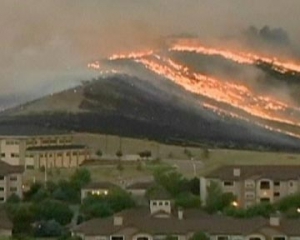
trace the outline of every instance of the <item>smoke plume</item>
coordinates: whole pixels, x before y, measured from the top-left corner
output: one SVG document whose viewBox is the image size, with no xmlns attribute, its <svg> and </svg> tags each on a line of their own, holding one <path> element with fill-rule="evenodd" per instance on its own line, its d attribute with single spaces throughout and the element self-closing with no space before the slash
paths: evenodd
<svg viewBox="0 0 300 240">
<path fill-rule="evenodd" d="M 300 44 L 300 36 L 297 17 L 300 4 L 299 0 L 279 1 L 269 0 L 260 1 L 256 0 L 233 1 L 229 0 L 150 0 L 146 1 L 142 0 L 66 0 L 62 1 L 54 0 L 29 0 L 25 1 L 11 0 L 2 0 L 0 11 L 1 45 L 0 52 L 0 80 L 1 88 L 0 93 L 1 99 L 14 99 L 5 103 L 5 105 L 15 104 L 28 98 L 33 98 L 69 86 L 92 76 L 85 68 L 87 62 L 119 52 L 127 52 L 131 50 L 153 48 L 159 47 L 162 43 L 165 36 L 178 35 L 184 33 L 198 36 L 205 40 L 213 40 L 221 36 L 234 35 L 251 25 L 261 28 L 266 25 L 271 27 L 266 31 L 267 35 L 277 33 L 272 27 L 285 30 L 289 35 L 289 41 L 296 45 Z"/>
</svg>

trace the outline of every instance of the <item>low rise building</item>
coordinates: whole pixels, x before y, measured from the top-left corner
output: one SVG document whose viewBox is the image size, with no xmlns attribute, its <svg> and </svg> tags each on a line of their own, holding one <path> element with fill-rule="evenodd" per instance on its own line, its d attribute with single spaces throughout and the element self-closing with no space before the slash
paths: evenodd
<svg viewBox="0 0 300 240">
<path fill-rule="evenodd" d="M 57 145 L 55 146 L 40 146 L 30 147 L 26 149 L 25 165 L 26 169 L 38 169 L 42 167 L 49 168 L 64 168 L 77 167 L 81 165 L 85 160 L 89 159 L 90 153 L 87 147 L 83 145 Z"/>
<path fill-rule="evenodd" d="M 84 161 L 90 159 L 90 151 L 87 147 L 80 145 L 74 145 L 74 134 L 68 132 L 36 127 L 32 127 L 25 125 L 27 126 L 0 126 L 0 159 L 8 164 L 25 166 L 25 169 L 29 169 L 38 168 L 43 166 L 48 168 L 55 167 L 75 167 L 80 165 Z"/>
<path fill-rule="evenodd" d="M 110 191 L 116 188 L 118 188 L 118 186 L 110 182 L 104 181 L 106 182 L 92 182 L 88 184 L 81 189 L 81 200 L 85 199 L 88 195 L 105 195 L 109 194 Z"/>
<path fill-rule="evenodd" d="M 300 219 L 281 219 L 280 216 L 272 216 L 268 219 L 258 217 L 247 219 L 237 219 L 221 215 L 209 215 L 197 209 L 192 209 L 186 210 L 180 209 L 173 211 L 170 199 L 151 199 L 149 208 L 141 208 L 126 210 L 116 214 L 114 216 L 106 218 L 93 219 L 76 226 L 72 230 L 72 234 L 86 240 L 94 240 L 98 239 L 105 240 L 124 240 L 128 239 L 137 240 L 160 240 L 170 236 L 174 237 L 179 240 L 187 240 L 191 238 L 195 232 L 204 232 L 213 240 L 296 240 L 300 238 Z"/>
<path fill-rule="evenodd" d="M 300 166 L 292 165 L 227 165 L 219 168 L 213 171 L 204 178 L 201 179 L 201 192 L 202 202 L 205 203 L 205 198 L 207 195 L 207 187 L 212 181 L 218 183 L 223 192 L 231 193 L 237 197 L 237 204 L 241 207 L 248 207 L 257 203 L 266 202 L 273 203 L 284 197 L 295 193 L 300 192 Z"/>
<path fill-rule="evenodd" d="M 148 189 L 149 189 L 155 185 L 156 184 L 152 181 L 142 181 L 138 182 L 135 182 L 128 185 L 126 187 L 127 192 L 129 192 L 133 196 L 140 197 L 144 197 Z"/>
<path fill-rule="evenodd" d="M 13 194 L 15 194 L 21 198 L 22 198 L 22 175 L 25 169 L 21 166 L 16 166 L 10 165 L 2 161 L 0 161 L 0 202 L 6 202 L 9 197 Z"/>
</svg>

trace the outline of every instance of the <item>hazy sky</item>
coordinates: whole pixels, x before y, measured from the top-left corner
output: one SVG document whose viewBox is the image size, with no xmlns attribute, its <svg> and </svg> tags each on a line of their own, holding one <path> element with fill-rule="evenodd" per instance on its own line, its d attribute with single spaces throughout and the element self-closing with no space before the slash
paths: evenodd
<svg viewBox="0 0 300 240">
<path fill-rule="evenodd" d="M 31 94 L 45 87 L 59 88 L 68 81 L 82 78 L 86 75 L 85 64 L 91 60 L 117 52 L 132 49 L 139 49 L 160 45 L 162 37 L 172 34 L 189 33 L 196 34 L 203 38 L 215 38 L 220 36 L 236 34 L 250 25 L 262 26 L 281 27 L 288 31 L 290 37 L 295 44 L 300 45 L 299 18 L 300 0 L 294 0 L 62 0 L 0 0 L 0 35 L 1 39 L 0 58 L 0 97 L 9 94 Z"/>
</svg>

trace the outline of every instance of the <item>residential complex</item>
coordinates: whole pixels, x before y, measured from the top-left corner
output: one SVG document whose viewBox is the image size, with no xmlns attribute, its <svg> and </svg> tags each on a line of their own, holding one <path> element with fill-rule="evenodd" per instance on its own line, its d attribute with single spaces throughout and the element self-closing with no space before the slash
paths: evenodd
<svg viewBox="0 0 300 240">
<path fill-rule="evenodd" d="M 286 196 L 300 191 L 300 166 L 276 165 L 248 165 L 242 165 L 238 166 L 223 166 L 207 175 L 206 177 L 201 179 L 201 193 L 202 201 L 204 202 L 207 195 L 207 188 L 212 181 L 213 181 L 219 184 L 224 192 L 233 193 L 237 198 L 237 204 L 241 207 L 247 207 L 262 202 L 268 202 L 273 203 Z"/>
<path fill-rule="evenodd" d="M 37 169 L 41 167 L 50 168 L 56 167 L 59 168 L 65 167 L 66 168 L 79 166 L 84 161 L 90 159 L 90 151 L 85 145 L 75 145 L 73 142 L 73 134 L 64 132 L 34 128 L 27 127 L 14 127 L 13 129 L 0 127 L 0 146 L 1 160 L 13 165 L 20 165 L 25 166 L 25 169 Z"/>
<path fill-rule="evenodd" d="M 6 202 L 7 199 L 13 194 L 15 194 L 22 198 L 22 175 L 25 169 L 21 166 L 16 166 L 10 165 L 2 161 L 0 161 L 0 202 Z"/>
<path fill-rule="evenodd" d="M 158 197 L 160 198 L 150 200 L 150 207 L 126 210 L 108 218 L 93 219 L 76 226 L 72 230 L 72 234 L 86 240 L 94 240 L 98 239 L 105 240 L 124 240 L 128 239 L 137 240 L 162 240 L 169 236 L 175 237 L 179 240 L 188 240 L 194 233 L 202 231 L 209 235 L 211 240 L 287 240 L 285 239 L 296 240 L 300 238 L 300 220 L 282 219 L 277 215 L 272 216 L 268 219 L 259 217 L 247 219 L 236 219 L 222 215 L 209 215 L 197 209 L 184 210 L 178 208 L 176 212 L 172 207 L 172 202 L 170 199 Z"/>
</svg>

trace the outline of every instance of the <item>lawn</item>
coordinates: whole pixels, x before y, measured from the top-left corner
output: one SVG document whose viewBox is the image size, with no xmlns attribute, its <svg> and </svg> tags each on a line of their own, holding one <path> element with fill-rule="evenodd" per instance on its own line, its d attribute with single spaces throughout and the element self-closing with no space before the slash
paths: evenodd
<svg viewBox="0 0 300 240">
<path fill-rule="evenodd" d="M 204 175 L 220 166 L 227 164 L 243 164 L 241 165 L 250 164 L 287 164 L 300 165 L 300 154 L 281 153 L 269 152 L 260 152 L 250 151 L 232 150 L 217 149 L 213 150 L 210 150 L 209 159 L 202 159 L 203 164 L 197 164 L 197 175 Z M 123 164 L 124 170 L 122 171 L 117 170 L 116 164 L 108 165 L 99 165 L 85 166 L 90 170 L 93 181 L 111 181 L 117 183 L 124 182 L 130 182 L 137 179 L 150 179 L 155 168 L 165 166 L 174 165 L 170 164 L 177 159 L 181 159 L 180 163 L 176 162 L 179 171 L 187 177 L 192 177 L 194 174 L 192 166 L 192 161 L 188 160 L 186 156 L 179 158 L 175 158 L 176 154 L 172 159 L 168 159 L 168 163 L 161 163 L 157 165 L 149 164 L 145 165 L 142 170 L 137 170 L 137 164 Z M 70 176 L 76 169 L 62 169 L 60 170 L 54 170 L 50 173 L 47 174 L 47 179 L 56 181 L 60 179 L 64 179 Z M 45 175 L 43 172 L 36 170 L 32 170 L 25 173 L 25 182 L 27 183 L 36 180 L 44 181 Z M 188 149 L 195 155 L 201 156 L 202 149 L 190 148 Z M 169 146 L 169 150 L 173 150 L 174 153 L 182 151 L 185 149 L 172 146 Z M 200 161 L 201 157 L 196 157 L 195 161 Z"/>
</svg>

